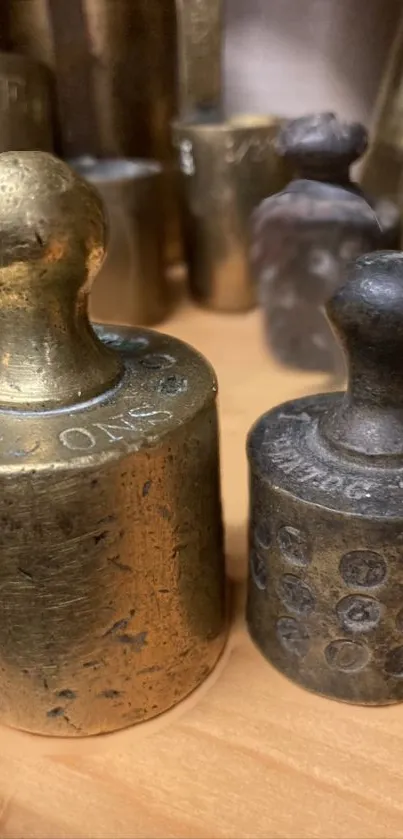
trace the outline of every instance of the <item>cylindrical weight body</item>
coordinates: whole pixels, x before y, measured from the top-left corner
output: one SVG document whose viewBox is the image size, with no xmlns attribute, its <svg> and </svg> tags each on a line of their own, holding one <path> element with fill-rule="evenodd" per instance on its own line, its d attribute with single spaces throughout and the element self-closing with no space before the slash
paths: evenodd
<svg viewBox="0 0 403 839">
<path fill-rule="evenodd" d="M 0 633 L 1 688 L 0 722 L 39 733 L 78 736 L 116 729 L 153 717 L 177 703 L 203 681 L 218 659 L 225 640 L 224 575 L 219 479 L 215 381 L 207 364 L 181 342 L 144 331 L 130 332 L 129 338 L 106 334 L 105 341 L 124 347 L 136 376 L 132 385 L 85 410 L 50 415 L 44 428 L 42 417 L 9 419 L 3 440 L 3 474 L 0 497 L 2 525 L 0 578 L 2 621 Z M 12 441 L 17 439 L 25 473 L 11 469 L 18 453 Z M 141 392 L 133 383 L 144 376 Z"/>
<path fill-rule="evenodd" d="M 88 154 L 98 157 L 130 157 L 155 158 L 163 163 L 165 180 L 164 198 L 166 223 L 169 233 L 167 237 L 167 255 L 170 261 L 181 257 L 179 224 L 177 213 L 177 178 L 170 135 L 170 123 L 176 112 L 176 47 L 175 0 L 74 0 L 67 3 L 63 0 L 10 0 L 9 20 L 10 40 L 13 48 L 40 59 L 51 67 L 55 74 L 59 121 L 59 151 L 66 159 Z"/>
<path fill-rule="evenodd" d="M 53 126 L 51 84 L 51 77 L 46 67 L 27 57 L 6 52 L 0 52 L 0 151 L 37 149 L 53 150 Z"/>
<path fill-rule="evenodd" d="M 190 289 L 195 300 L 208 308 L 227 312 L 244 311 L 256 306 L 256 292 L 249 265 L 250 227 L 250 214 L 263 198 L 282 188 L 287 180 L 287 170 L 274 151 L 273 143 L 280 121 L 256 117 L 217 124 L 176 123 L 173 127 L 175 144 L 179 153 L 182 182 L 185 247 L 189 267 Z"/>
<path fill-rule="evenodd" d="M 106 227 L 101 198 L 95 189 L 60 160 L 42 152 L 0 154 L 0 221 L 2 252 L 0 268 L 0 520 L 0 723 L 43 734 L 77 737 L 115 730 L 150 718 L 173 706 L 200 684 L 214 666 L 225 644 L 226 630 L 223 538 L 218 449 L 217 384 L 213 369 L 199 353 L 179 340 L 148 331 L 89 324 L 87 306 L 91 283 L 103 259 Z"/>
<path fill-rule="evenodd" d="M 164 223 L 162 203 L 163 197 L 163 175 L 161 165 L 153 161 L 120 159 L 97 160 L 89 158 L 82 158 L 71 162 L 73 168 L 97 188 L 102 197 L 109 219 L 109 239 L 105 261 L 92 286 L 90 300 L 90 317 L 95 321 L 122 323 L 130 325 L 151 325 L 160 322 L 167 313 L 169 306 L 169 291 L 164 262 Z"/>
<path fill-rule="evenodd" d="M 309 503 L 267 481 L 254 464 L 251 477 L 250 567 L 248 591 L 248 624 L 253 639 L 270 662 L 286 675 L 309 690 L 337 699 L 364 704 L 386 704 L 403 700 L 403 576 L 400 557 L 403 520 L 400 516 L 389 521 L 371 519 Z M 331 466 L 321 472 L 308 459 L 302 460 L 289 439 L 273 445 L 274 462 L 294 475 L 296 481 L 321 484 L 330 496 L 335 487 L 343 482 L 347 501 L 364 497 L 371 492 L 373 481 L 361 478 L 338 478 Z"/>
</svg>

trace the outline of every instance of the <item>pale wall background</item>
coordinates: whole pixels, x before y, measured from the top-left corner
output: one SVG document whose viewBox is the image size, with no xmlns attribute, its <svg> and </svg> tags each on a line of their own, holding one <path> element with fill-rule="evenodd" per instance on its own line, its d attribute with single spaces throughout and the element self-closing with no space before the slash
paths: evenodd
<svg viewBox="0 0 403 839">
<path fill-rule="evenodd" d="M 359 119 L 370 125 L 381 75 L 403 5 L 401 0 L 227 0 L 227 32 L 225 50 L 225 99 L 227 112 L 274 112 L 288 117 L 312 110 L 333 109 L 345 118 Z"/>
</svg>

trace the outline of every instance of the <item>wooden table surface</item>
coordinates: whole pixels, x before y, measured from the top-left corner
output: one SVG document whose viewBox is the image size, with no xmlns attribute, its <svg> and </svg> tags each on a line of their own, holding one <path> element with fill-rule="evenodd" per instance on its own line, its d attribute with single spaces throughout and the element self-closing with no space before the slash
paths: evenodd
<svg viewBox="0 0 403 839">
<path fill-rule="evenodd" d="M 260 413 L 281 400 L 329 388 L 323 376 L 294 374 L 277 366 L 263 349 L 258 313 L 241 316 L 218 316 L 199 311 L 185 303 L 163 329 L 194 344 L 209 357 L 217 371 L 220 385 L 223 484 L 229 575 L 234 582 L 234 619 L 227 650 L 209 681 L 179 707 L 153 721 L 113 735 L 81 741 L 51 740 L 0 729 L 0 836 L 15 839 L 153 839 L 275 838 L 296 839 L 392 839 L 403 836 L 403 706 L 369 709 L 336 703 L 308 694 L 285 679 L 263 660 L 248 638 L 243 623 L 243 585 L 246 563 L 247 472 L 245 454 L 245 433 Z"/>
</svg>

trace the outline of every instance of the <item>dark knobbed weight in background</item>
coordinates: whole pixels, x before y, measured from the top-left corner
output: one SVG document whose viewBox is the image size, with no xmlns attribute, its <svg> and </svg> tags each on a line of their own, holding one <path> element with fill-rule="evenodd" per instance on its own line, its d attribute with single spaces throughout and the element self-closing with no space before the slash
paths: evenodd
<svg viewBox="0 0 403 839">
<path fill-rule="evenodd" d="M 96 321 L 146 326 L 153 326 L 162 321 L 169 312 L 171 305 L 171 291 L 165 271 L 164 258 L 163 178 L 162 167 L 155 161 L 146 160 L 112 159 L 101 160 L 89 157 L 85 157 L 70 161 L 70 165 L 83 177 L 95 186 L 103 199 L 105 211 L 108 218 L 108 245 L 105 259 L 92 287 L 89 304 L 89 313 L 92 321 Z"/>
<path fill-rule="evenodd" d="M 102 342 L 90 326 L 87 314 L 88 291 L 103 257 L 105 226 L 100 197 L 64 163 L 43 152 L 0 155 L 0 345 L 0 557 L 0 722 L 34 732 L 72 737 L 111 731 L 153 717 L 177 703 L 199 685 L 215 665 L 225 643 L 224 559 L 220 496 L 215 375 L 208 363 L 193 349 L 179 340 L 145 330 L 98 329 Z"/>
<path fill-rule="evenodd" d="M 401 361 L 403 346 L 403 253 L 382 250 L 358 259 L 351 267 L 347 283 L 334 295 L 326 309 L 347 356 L 349 376 L 346 393 L 324 394 L 288 402 L 263 415 L 250 432 L 248 443 L 251 494 L 249 572 L 247 618 L 250 634 L 267 659 L 286 675 L 308 689 L 333 698 L 357 703 L 379 705 L 403 700 L 403 377 Z"/>
<path fill-rule="evenodd" d="M 399 246 L 400 213 L 391 202 L 374 203 L 364 195 L 350 177 L 349 166 L 363 154 L 367 144 L 367 132 L 361 124 L 341 122 L 333 113 L 318 113 L 293 120 L 283 127 L 276 142 L 277 151 L 295 170 L 296 177 L 282 192 L 262 202 L 253 215 L 251 256 L 258 288 L 266 339 L 271 351 L 281 362 L 300 369 L 320 370 L 339 373 L 344 371 L 342 356 L 323 312 L 324 303 L 343 282 L 345 268 L 349 261 L 376 248 L 393 248 Z"/>
</svg>

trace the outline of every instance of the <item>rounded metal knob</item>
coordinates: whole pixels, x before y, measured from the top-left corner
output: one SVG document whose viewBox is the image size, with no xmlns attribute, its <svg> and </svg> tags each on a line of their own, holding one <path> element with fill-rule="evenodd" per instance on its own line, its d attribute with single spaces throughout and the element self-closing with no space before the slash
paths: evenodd
<svg viewBox="0 0 403 839">
<path fill-rule="evenodd" d="M 330 172 L 342 170 L 348 170 L 349 166 L 363 154 L 367 147 L 368 137 L 365 127 L 359 123 L 346 123 L 339 120 L 334 113 L 314 113 L 288 122 L 279 134 L 276 145 L 279 153 L 288 160 L 302 173 L 320 171 L 328 168 Z"/>
<path fill-rule="evenodd" d="M 87 317 L 87 301 L 91 283 L 103 260 L 106 229 L 101 200 L 95 190 L 78 176 L 65 164 L 48 153 L 37 152 L 8 152 L 0 155 L 0 408 L 27 410 L 56 409 L 89 400 L 116 384 L 120 377 L 122 369 L 119 357 L 104 346 L 93 333 Z"/>
<path fill-rule="evenodd" d="M 349 270 L 346 284 L 336 292 L 327 305 L 327 315 L 346 355 L 348 374 L 348 385 L 346 393 L 335 412 L 324 417 L 322 429 L 326 436 L 340 447 L 369 455 L 392 455 L 403 454 L 403 369 L 402 364 L 403 342 L 403 253 L 399 251 L 378 251 L 359 258 L 354 262 Z"/>
</svg>

